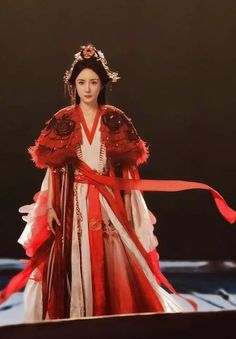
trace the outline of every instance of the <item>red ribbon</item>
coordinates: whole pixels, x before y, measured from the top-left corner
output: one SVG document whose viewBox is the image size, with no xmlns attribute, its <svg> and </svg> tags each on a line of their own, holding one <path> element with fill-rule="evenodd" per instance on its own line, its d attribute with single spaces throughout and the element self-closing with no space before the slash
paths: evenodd
<svg viewBox="0 0 236 339">
<path fill-rule="evenodd" d="M 89 182 L 89 183 L 106 185 L 114 190 L 130 190 L 151 191 L 174 192 L 195 189 L 201 189 L 210 191 L 212 195 L 216 205 L 219 211 L 222 215 L 229 223 L 233 224 L 236 219 L 236 211 L 231 208 L 220 194 L 220 193 L 211 187 L 203 183 L 197 182 L 177 180 L 154 180 L 132 179 L 128 179 L 99 175 L 99 173 L 95 171 L 90 169 L 88 165 L 81 161 L 80 166 L 80 173 L 75 179 L 76 181 L 81 182 Z"/>
</svg>

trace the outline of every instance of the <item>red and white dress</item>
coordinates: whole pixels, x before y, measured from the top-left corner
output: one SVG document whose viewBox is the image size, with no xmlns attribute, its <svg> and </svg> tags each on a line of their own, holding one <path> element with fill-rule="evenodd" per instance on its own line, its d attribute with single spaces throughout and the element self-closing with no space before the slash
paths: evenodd
<svg viewBox="0 0 236 339">
<path fill-rule="evenodd" d="M 32 205 L 22 207 L 19 211 L 29 213 L 23 219 L 28 222 L 19 240 L 30 259 L 24 270 L 10 280 L 9 284 L 0 293 L 0 303 L 13 293 L 25 286 L 25 307 L 26 321 L 38 321 L 44 319 L 74 318 L 101 315 L 147 312 L 181 312 L 182 308 L 173 296 L 174 290 L 160 271 L 156 249 L 157 240 L 153 233 L 153 228 L 147 207 L 143 198 L 142 191 L 177 191 L 193 189 L 210 190 L 218 209 L 228 222 L 234 223 L 236 219 L 236 212 L 229 206 L 218 192 L 206 184 L 176 180 L 139 180 L 137 166 L 147 159 L 147 150 L 131 122 L 122 111 L 112 106 L 104 105 L 98 109 L 91 132 L 88 130 L 81 108 L 77 105 L 64 108 L 58 112 L 46 124 L 35 144 L 29 150 L 37 168 L 48 168 L 40 191 L 36 194 Z M 53 191 L 53 206 L 61 222 L 61 226 L 55 225 L 55 236 L 47 229 L 47 199 L 49 174 L 51 176 Z M 124 190 L 130 193 L 130 205 L 123 197 Z M 171 293 L 166 292 L 165 286 Z"/>
<path fill-rule="evenodd" d="M 98 315 L 144 312 L 178 312 L 182 309 L 175 299 L 158 284 L 157 279 L 151 270 L 145 259 L 116 216 L 105 197 L 91 184 L 74 182 L 74 206 L 71 260 L 71 268 L 72 276 L 70 290 L 70 318 Z M 90 133 L 83 118 L 82 121 L 82 144 L 77 147 L 77 156 L 92 169 L 101 174 L 106 172 L 106 154 L 104 145 L 101 141 L 101 134 L 100 130 L 101 116 L 97 115 Z M 131 190 L 131 196 L 132 216 L 135 233 L 147 252 L 153 252 L 157 244 L 157 240 L 153 233 L 153 226 L 150 220 L 149 213 L 141 192 L 137 190 Z M 42 319 L 42 293 L 41 282 L 33 279 L 28 280 L 25 291 L 25 308 L 27 321 L 36 321 Z M 24 245 L 30 227 L 26 225 L 26 230 L 18 241 Z M 47 189 L 48 172 L 42 186 L 42 192 Z"/>
</svg>

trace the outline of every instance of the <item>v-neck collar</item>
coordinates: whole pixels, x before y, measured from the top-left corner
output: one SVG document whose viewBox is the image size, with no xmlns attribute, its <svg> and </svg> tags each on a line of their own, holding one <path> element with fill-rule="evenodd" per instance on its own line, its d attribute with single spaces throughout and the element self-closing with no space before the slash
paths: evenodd
<svg viewBox="0 0 236 339">
<path fill-rule="evenodd" d="M 81 123 L 87 138 L 90 144 L 91 145 L 93 141 L 94 137 L 97 127 L 100 116 L 100 111 L 99 107 L 98 107 L 93 123 L 92 128 L 90 131 L 88 128 L 83 112 L 80 106 L 78 106 L 80 113 L 81 119 Z"/>
</svg>

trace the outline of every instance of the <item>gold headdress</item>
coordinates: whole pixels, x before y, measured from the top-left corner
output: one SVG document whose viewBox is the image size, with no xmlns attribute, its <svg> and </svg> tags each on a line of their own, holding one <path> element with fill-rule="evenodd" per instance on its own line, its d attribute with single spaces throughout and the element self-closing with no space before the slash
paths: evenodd
<svg viewBox="0 0 236 339">
<path fill-rule="evenodd" d="M 117 72 L 114 72 L 110 70 L 106 59 L 103 53 L 99 50 L 97 50 L 93 44 L 89 43 L 89 44 L 81 46 L 81 50 L 74 55 L 75 58 L 69 70 L 66 71 L 64 77 L 63 77 L 65 85 L 65 87 L 67 87 L 69 94 L 72 97 L 70 98 L 74 97 L 74 93 L 75 89 L 71 82 L 70 81 L 74 68 L 77 63 L 87 59 L 89 59 L 93 57 L 98 61 L 100 61 L 107 75 L 111 82 L 117 82 L 118 79 L 120 79 Z"/>
</svg>

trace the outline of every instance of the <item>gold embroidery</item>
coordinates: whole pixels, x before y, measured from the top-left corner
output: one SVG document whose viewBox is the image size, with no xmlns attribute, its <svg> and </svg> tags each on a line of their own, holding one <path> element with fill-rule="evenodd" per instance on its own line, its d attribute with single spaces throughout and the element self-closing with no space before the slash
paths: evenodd
<svg viewBox="0 0 236 339">
<path fill-rule="evenodd" d="M 81 223 L 83 219 L 81 211 L 79 207 L 78 195 L 77 191 L 78 187 L 78 183 L 75 183 L 74 186 L 75 205 L 76 210 L 77 222 L 77 229 L 78 237 L 81 237 L 82 233 L 82 230 Z"/>
<path fill-rule="evenodd" d="M 92 231 L 96 231 L 102 228 L 102 222 L 100 220 L 94 219 L 90 219 L 89 222 L 89 229 Z"/>
<path fill-rule="evenodd" d="M 118 233 L 116 229 L 112 223 L 110 219 L 107 224 L 104 221 L 102 225 L 103 225 L 103 228 L 104 236 L 110 237 L 109 236 L 115 237 L 113 236 L 117 237 L 118 235 Z"/>
</svg>

